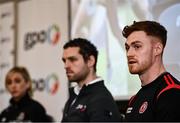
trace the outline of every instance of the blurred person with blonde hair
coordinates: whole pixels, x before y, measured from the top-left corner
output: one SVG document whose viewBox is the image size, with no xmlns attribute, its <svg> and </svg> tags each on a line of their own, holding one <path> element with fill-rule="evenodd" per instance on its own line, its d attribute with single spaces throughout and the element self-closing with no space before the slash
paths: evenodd
<svg viewBox="0 0 180 123">
<path fill-rule="evenodd" d="M 48 121 L 52 121 L 52 117 L 46 114 L 46 111 L 44 107 L 38 102 L 32 99 L 32 83 L 31 78 L 29 73 L 25 67 L 13 67 L 7 74 L 5 80 L 5 86 L 7 90 L 10 94 L 12 96 L 10 100 L 10 105 L 5 109 L 4 109 L 0 115 L 0 122 L 29 122 Z"/>
</svg>

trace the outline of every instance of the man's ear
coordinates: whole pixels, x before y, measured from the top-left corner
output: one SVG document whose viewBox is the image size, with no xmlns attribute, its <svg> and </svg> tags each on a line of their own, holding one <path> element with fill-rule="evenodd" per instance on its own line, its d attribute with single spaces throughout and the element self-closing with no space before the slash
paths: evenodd
<svg viewBox="0 0 180 123">
<path fill-rule="evenodd" d="M 95 63 L 95 57 L 92 55 L 91 55 L 88 60 L 88 67 L 93 67 Z"/>
<path fill-rule="evenodd" d="M 161 42 L 158 42 L 154 43 L 154 51 L 155 55 L 161 55 L 163 51 L 163 46 Z"/>
</svg>

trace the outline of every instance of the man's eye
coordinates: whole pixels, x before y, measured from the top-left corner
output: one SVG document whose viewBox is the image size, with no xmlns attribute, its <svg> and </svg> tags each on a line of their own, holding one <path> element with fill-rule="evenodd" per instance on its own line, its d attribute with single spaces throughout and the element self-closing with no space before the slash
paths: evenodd
<svg viewBox="0 0 180 123">
<path fill-rule="evenodd" d="M 65 59 L 62 59 L 63 63 L 65 63 Z"/>
<path fill-rule="evenodd" d="M 72 62 L 76 61 L 78 59 L 76 58 L 70 58 L 69 60 Z"/>
<path fill-rule="evenodd" d="M 126 51 L 130 50 L 129 49 L 129 47 L 127 46 L 125 46 Z"/>
<path fill-rule="evenodd" d="M 138 49 L 142 46 L 138 45 L 135 45 L 134 48 L 136 49 Z"/>
</svg>

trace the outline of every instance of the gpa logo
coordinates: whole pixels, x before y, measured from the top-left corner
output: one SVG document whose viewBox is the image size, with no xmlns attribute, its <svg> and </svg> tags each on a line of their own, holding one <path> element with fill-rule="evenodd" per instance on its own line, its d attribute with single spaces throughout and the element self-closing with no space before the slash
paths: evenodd
<svg viewBox="0 0 180 123">
<path fill-rule="evenodd" d="M 24 39 L 24 50 L 28 50 L 32 49 L 35 45 L 39 43 L 42 44 L 46 42 L 47 42 L 52 45 L 56 45 L 59 42 L 60 38 L 60 31 L 59 27 L 55 24 L 51 25 L 53 26 L 48 27 L 48 29 L 47 30 L 35 31 L 26 33 Z"/>
<path fill-rule="evenodd" d="M 33 92 L 38 91 L 42 92 L 46 92 L 52 95 L 54 95 L 58 92 L 60 84 L 58 77 L 56 74 L 50 74 L 52 75 L 48 75 L 46 78 L 42 78 L 35 80 L 34 78 L 33 81 L 32 86 Z"/>
</svg>

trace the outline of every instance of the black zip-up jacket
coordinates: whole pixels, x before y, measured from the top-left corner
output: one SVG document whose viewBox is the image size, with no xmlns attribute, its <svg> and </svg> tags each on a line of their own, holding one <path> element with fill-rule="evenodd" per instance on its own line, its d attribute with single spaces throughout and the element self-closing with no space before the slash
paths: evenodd
<svg viewBox="0 0 180 123">
<path fill-rule="evenodd" d="M 116 104 L 112 96 L 105 86 L 103 81 L 101 81 L 93 84 L 91 84 L 87 86 L 84 85 L 81 90 L 78 96 L 74 93 L 73 88 L 70 89 L 70 97 L 68 101 L 66 103 L 63 114 L 62 122 L 95 122 L 99 122 L 97 121 L 106 122 L 121 121 L 120 112 L 119 112 Z M 75 103 L 74 101 L 75 99 Z"/>
<path fill-rule="evenodd" d="M 12 99 L 10 101 L 10 106 L 8 106 L 5 110 L 4 109 L 0 115 L 0 122 L 41 122 L 45 121 L 49 122 L 52 121 L 52 117 L 46 114 L 45 108 L 39 103 L 31 98 L 30 97 L 28 94 L 24 96 L 20 101 L 16 102 Z"/>
</svg>

